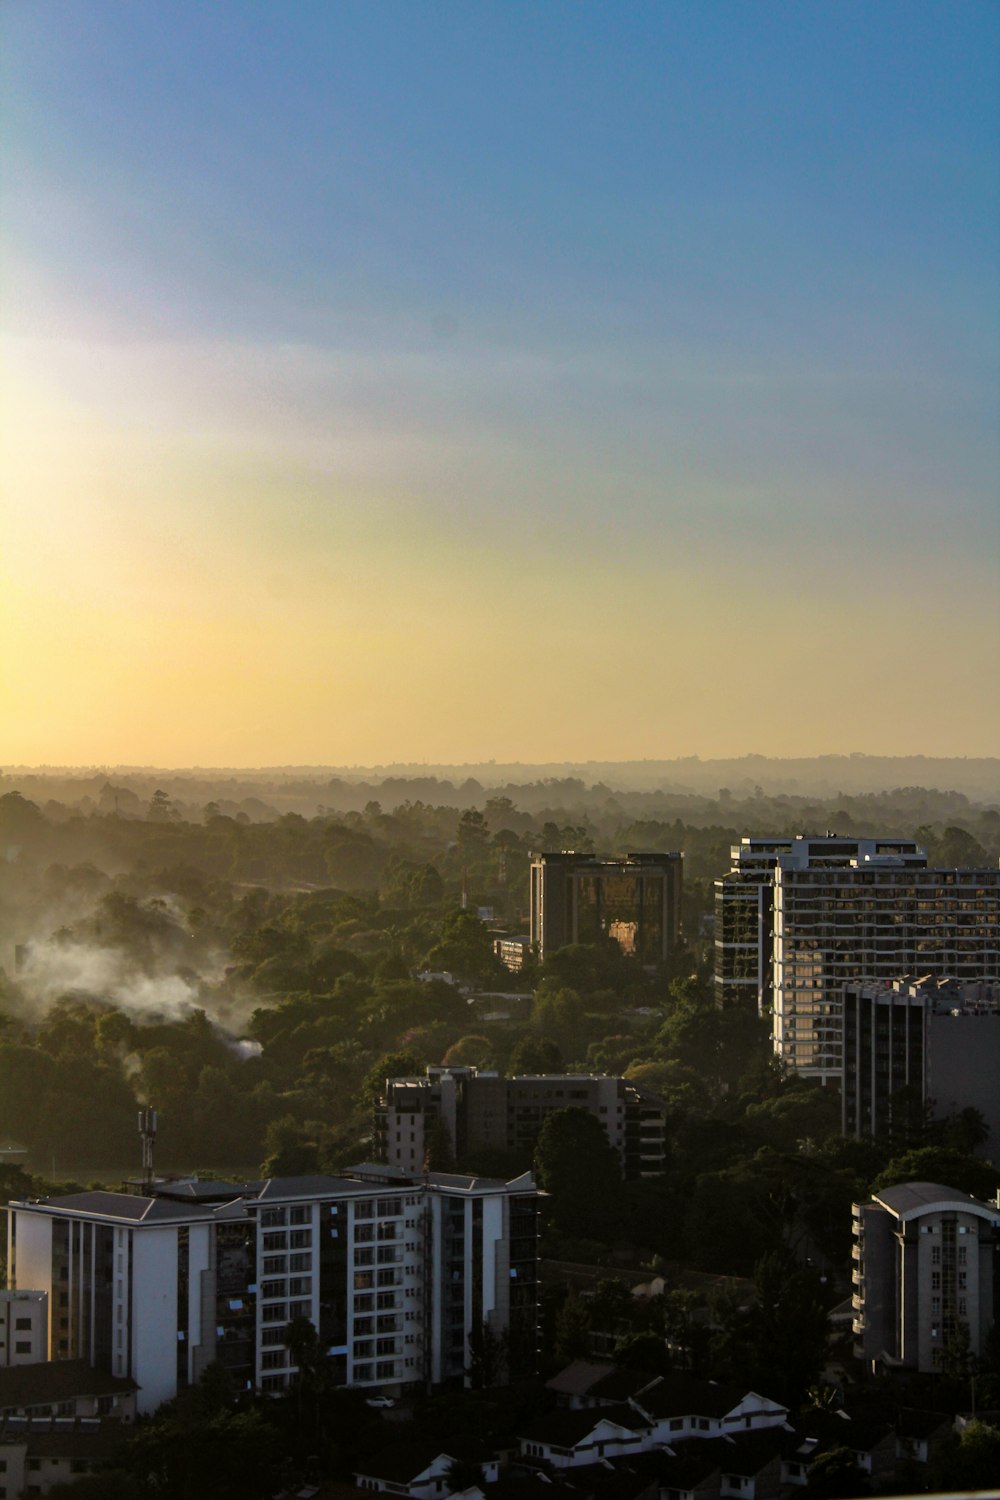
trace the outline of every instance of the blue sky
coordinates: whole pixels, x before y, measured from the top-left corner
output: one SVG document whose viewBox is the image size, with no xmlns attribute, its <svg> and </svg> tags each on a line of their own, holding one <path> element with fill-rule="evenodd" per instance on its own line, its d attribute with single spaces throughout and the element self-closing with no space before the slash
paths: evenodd
<svg viewBox="0 0 1000 1500">
<path fill-rule="evenodd" d="M 401 4 L 42 0 L 3 11 L 6 340 L 12 399 L 9 552 L 16 557 L 6 692 L 19 729 L 10 755 L 27 760 L 365 760 L 623 755 L 716 754 L 849 749 L 987 753 L 997 745 L 1000 297 L 1000 8 L 984 3 Z M 735 621 L 755 668 L 718 688 Z M 535 684 L 529 700 L 498 706 L 495 681 L 516 675 Z M 845 704 L 846 719 L 803 711 L 803 680 L 813 701 Z M 73 727 L 51 707 L 68 693 L 79 706 Z"/>
</svg>

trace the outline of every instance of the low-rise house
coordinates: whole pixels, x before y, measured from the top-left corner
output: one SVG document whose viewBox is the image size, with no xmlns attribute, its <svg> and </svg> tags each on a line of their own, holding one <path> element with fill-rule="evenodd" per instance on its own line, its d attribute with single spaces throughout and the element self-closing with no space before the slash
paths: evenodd
<svg viewBox="0 0 1000 1500">
<path fill-rule="evenodd" d="M 0 1419 L 0 1500 L 16 1500 L 23 1495 L 45 1495 L 53 1486 L 108 1467 L 131 1429 L 114 1420 L 91 1417 L 8 1417 Z"/>
<path fill-rule="evenodd" d="M 680 1371 L 654 1379 L 629 1400 L 652 1424 L 654 1441 L 672 1444 L 687 1437 L 717 1437 L 744 1431 L 750 1432 L 788 1424 L 788 1407 L 742 1387 L 700 1380 Z"/>
<path fill-rule="evenodd" d="M 541 1417 L 519 1437 L 520 1451 L 523 1458 L 547 1462 L 559 1470 L 592 1463 L 596 1460 L 641 1452 L 652 1443 L 651 1424 L 632 1406 L 620 1405 L 600 1410 L 557 1410 Z"/>
<path fill-rule="evenodd" d="M 0 1418 L 31 1418 L 90 1419 L 111 1416 L 123 1423 L 130 1423 L 135 1417 L 137 1384 L 130 1377 L 118 1377 L 92 1367 L 83 1359 L 47 1362 L 0 1370 Z"/>
<path fill-rule="evenodd" d="M 918 1409 L 901 1409 L 898 1414 L 896 1425 L 896 1459 L 913 1461 L 925 1464 L 930 1462 L 953 1431 L 953 1420 L 948 1414 Z"/>
<path fill-rule="evenodd" d="M 580 1359 L 574 1361 L 546 1382 L 546 1388 L 554 1392 L 559 1406 L 575 1410 L 591 1409 L 621 1404 L 652 1382 L 648 1373 L 625 1370 L 607 1363 Z"/>
<path fill-rule="evenodd" d="M 433 1500 L 461 1492 L 454 1489 L 449 1477 L 454 1465 L 473 1466 L 479 1468 L 484 1484 L 494 1484 L 499 1476 L 499 1458 L 482 1445 L 470 1440 L 458 1439 L 444 1451 L 437 1444 L 401 1443 L 387 1448 L 354 1474 L 358 1489 L 408 1497 L 412 1500 Z"/>
</svg>

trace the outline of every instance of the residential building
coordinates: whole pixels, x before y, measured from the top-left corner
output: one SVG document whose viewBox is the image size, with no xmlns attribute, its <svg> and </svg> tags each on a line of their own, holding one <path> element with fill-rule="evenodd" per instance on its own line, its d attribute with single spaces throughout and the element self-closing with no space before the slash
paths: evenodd
<svg viewBox="0 0 1000 1500">
<path fill-rule="evenodd" d="M 889 982 L 849 982 L 844 989 L 844 1085 L 841 1097 L 844 1134 L 881 1136 L 887 1134 L 892 1124 L 893 1096 L 905 1089 L 940 1119 L 972 1107 L 981 1113 L 992 1141 L 1000 1141 L 1000 984 L 925 976 L 915 980 L 906 977 Z"/>
<path fill-rule="evenodd" d="M 300 1316 L 314 1323 L 337 1383 L 400 1390 L 467 1377 L 472 1361 L 470 1338 L 507 1335 L 514 1374 L 534 1365 L 536 1319 L 537 1191 L 529 1173 L 510 1182 L 445 1174 L 420 1174 L 364 1163 L 344 1175 L 273 1179 L 249 1185 L 159 1182 L 142 1194 L 89 1192 L 9 1205 L 8 1263 L 16 1287 L 39 1288 L 49 1295 L 48 1353 L 52 1360 L 84 1358 L 103 1371 L 136 1380 L 141 1411 L 153 1410 L 218 1360 L 244 1388 L 280 1392 L 296 1368 L 287 1339 L 288 1324 Z"/>
<path fill-rule="evenodd" d="M 19 1290 L 0 1291 L 0 1369 L 17 1365 L 34 1364 L 47 1358 L 48 1336 L 48 1297 L 43 1291 Z"/>
<path fill-rule="evenodd" d="M 869 1203 L 854 1205 L 853 1293 L 855 1354 L 870 1363 L 929 1374 L 941 1368 L 943 1352 L 962 1324 L 968 1329 L 971 1354 L 978 1356 L 1000 1308 L 1000 1209 L 938 1183 L 913 1182 L 881 1190 Z"/>
<path fill-rule="evenodd" d="M 530 938 L 541 959 L 569 944 L 593 944 L 613 939 L 623 952 L 649 967 L 664 962 L 679 944 L 683 857 L 680 853 L 630 853 L 622 859 L 601 859 L 591 855 L 564 852 L 539 854 L 532 859 L 530 874 Z"/>
<path fill-rule="evenodd" d="M 493 942 L 494 952 L 502 964 L 511 972 L 520 972 L 532 958 L 532 946 L 530 934 L 520 934 L 518 935 L 504 935 L 495 937 Z"/>
<path fill-rule="evenodd" d="M 731 846 L 731 870 L 715 882 L 714 963 L 715 999 L 719 1007 L 756 1005 L 761 1013 L 771 1013 L 771 948 L 774 869 L 779 855 L 790 853 L 794 838 L 744 837 L 738 845 Z"/>
<path fill-rule="evenodd" d="M 136 1412 L 136 1383 L 92 1369 L 83 1359 L 53 1363 L 45 1362 L 0 1369 L 0 1499 L 44 1494 L 56 1485 L 104 1468 L 128 1434 Z"/>
<path fill-rule="evenodd" d="M 376 1104 L 375 1137 L 378 1152 L 389 1165 L 419 1171 L 426 1157 L 432 1121 L 444 1120 L 453 1150 L 460 1159 L 479 1152 L 518 1152 L 529 1158 L 547 1114 L 567 1108 L 582 1109 L 599 1120 L 618 1155 L 626 1180 L 662 1173 L 667 1153 L 666 1104 L 650 1091 L 619 1077 L 584 1074 L 523 1075 L 512 1078 L 470 1067 L 451 1067 L 429 1066 L 424 1077 L 386 1079 L 385 1091 Z"/>
<path fill-rule="evenodd" d="M 717 997 L 728 1004 L 753 990 L 753 929 L 757 930 L 757 1004 L 763 1013 L 771 1012 L 775 1052 L 792 1068 L 823 1083 L 840 1087 L 843 1073 L 843 985 L 851 980 L 891 980 L 908 973 L 994 982 L 1000 978 L 1000 869 L 929 869 L 924 851 L 909 840 L 847 838 L 831 834 L 782 840 L 745 840 L 733 849 L 733 869 L 717 885 Z"/>
</svg>

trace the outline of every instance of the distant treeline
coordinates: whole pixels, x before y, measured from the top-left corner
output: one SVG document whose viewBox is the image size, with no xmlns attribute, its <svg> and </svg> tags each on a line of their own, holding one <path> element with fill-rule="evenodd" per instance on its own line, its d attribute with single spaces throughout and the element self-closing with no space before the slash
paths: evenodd
<svg viewBox="0 0 1000 1500">
<path fill-rule="evenodd" d="M 889 757 L 854 754 L 790 759 L 750 755 L 732 759 L 704 760 L 697 757 L 657 760 L 541 764 L 488 762 L 463 765 L 402 764 L 370 767 L 265 767 L 256 769 L 123 767 L 108 768 L 13 767 L 0 774 L 0 792 L 16 789 L 34 800 L 99 803 L 108 784 L 119 790 L 122 814 L 132 806 L 126 792 L 145 802 L 157 788 L 164 788 L 179 805 L 198 807 L 209 801 L 254 804 L 245 809 L 253 818 L 265 805 L 269 813 L 295 811 L 311 816 L 327 806 L 339 811 L 360 810 L 373 797 L 389 805 L 405 799 L 445 803 L 462 808 L 481 805 L 487 796 L 505 795 L 529 812 L 570 796 L 590 801 L 641 793 L 669 799 L 661 810 L 677 816 L 687 798 L 714 800 L 727 792 L 739 801 L 759 794 L 829 801 L 844 795 L 878 794 L 897 786 L 955 792 L 977 803 L 1000 806 L 1000 758 Z"/>
</svg>

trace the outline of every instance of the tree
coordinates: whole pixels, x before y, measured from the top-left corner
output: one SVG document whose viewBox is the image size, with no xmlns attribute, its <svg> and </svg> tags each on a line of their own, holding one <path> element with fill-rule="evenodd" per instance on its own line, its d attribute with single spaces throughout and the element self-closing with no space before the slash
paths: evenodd
<svg viewBox="0 0 1000 1500">
<path fill-rule="evenodd" d="M 542 1125 L 535 1152 L 535 1170 L 539 1186 L 551 1195 L 550 1219 L 558 1233 L 568 1236 L 583 1236 L 608 1241 L 613 1239 L 620 1226 L 623 1208 L 622 1178 L 618 1156 L 609 1144 L 603 1127 L 595 1117 L 581 1109 L 566 1109 L 549 1114 Z"/>
<path fill-rule="evenodd" d="M 425 1132 L 425 1154 L 423 1166 L 426 1172 L 453 1172 L 455 1168 L 454 1146 L 447 1122 L 438 1114 L 429 1119 Z"/>
<path fill-rule="evenodd" d="M 946 1147 L 925 1147 L 894 1158 L 872 1184 L 873 1192 L 898 1184 L 915 1181 L 940 1183 L 980 1199 L 991 1198 L 996 1190 L 996 1169 L 989 1163 Z"/>
<path fill-rule="evenodd" d="M 506 1070 L 509 1076 L 555 1073 L 561 1072 L 563 1068 L 563 1058 L 559 1048 L 551 1038 L 526 1035 L 516 1043 L 510 1054 Z"/>
<path fill-rule="evenodd" d="M 663 1336 L 650 1332 L 638 1332 L 627 1335 L 616 1344 L 613 1355 L 615 1364 L 627 1369 L 648 1372 L 651 1376 L 667 1374 L 673 1366 Z"/>
<path fill-rule="evenodd" d="M 556 1317 L 555 1330 L 555 1355 L 560 1364 L 566 1364 L 588 1355 L 590 1351 L 590 1320 L 588 1308 L 572 1290 L 564 1301 Z"/>
<path fill-rule="evenodd" d="M 929 1476 L 931 1490 L 953 1492 L 980 1489 L 993 1491 L 1000 1476 L 1000 1428 L 979 1419 L 967 1423 L 960 1435 L 953 1434 L 934 1457 L 929 1467 Z"/>
<path fill-rule="evenodd" d="M 712 1345 L 712 1365 L 724 1377 L 769 1393 L 795 1407 L 818 1378 L 826 1356 L 828 1332 L 826 1313 L 820 1297 L 821 1288 L 816 1274 L 798 1265 L 786 1251 L 763 1255 L 755 1270 L 756 1299 L 750 1308 L 720 1303 L 716 1311 L 716 1330 Z"/>
<path fill-rule="evenodd" d="M 264 1178 L 307 1175 L 319 1172 L 318 1146 L 307 1127 L 303 1126 L 291 1114 L 270 1121 L 265 1134 L 265 1146 L 266 1156 L 261 1167 L 261 1173 Z"/>
<path fill-rule="evenodd" d="M 442 1060 L 443 1065 L 453 1067 L 485 1067 L 492 1056 L 492 1044 L 487 1037 L 480 1034 L 469 1034 L 462 1037 L 448 1048 Z"/>
<path fill-rule="evenodd" d="M 508 1366 L 508 1333 L 502 1330 L 498 1335 L 485 1320 L 469 1333 L 469 1376 L 473 1389 L 489 1389 L 502 1383 Z"/>
<path fill-rule="evenodd" d="M 871 1486 L 864 1472 L 859 1466 L 855 1453 L 848 1446 L 841 1445 L 819 1453 L 810 1465 L 807 1484 L 803 1492 L 804 1497 L 822 1497 L 826 1500 L 851 1500 L 871 1494 Z"/>
<path fill-rule="evenodd" d="M 365 1101 L 372 1104 L 385 1093 L 386 1079 L 393 1078 L 423 1076 L 424 1065 L 417 1053 L 410 1049 L 385 1053 L 369 1070 L 362 1083 L 362 1094 Z"/>
</svg>

